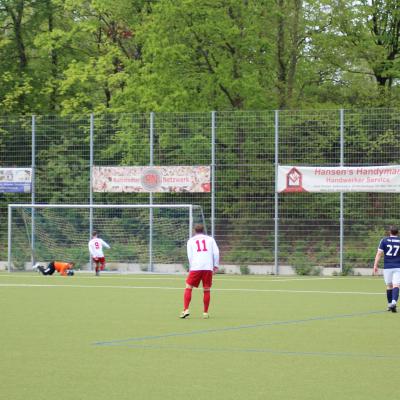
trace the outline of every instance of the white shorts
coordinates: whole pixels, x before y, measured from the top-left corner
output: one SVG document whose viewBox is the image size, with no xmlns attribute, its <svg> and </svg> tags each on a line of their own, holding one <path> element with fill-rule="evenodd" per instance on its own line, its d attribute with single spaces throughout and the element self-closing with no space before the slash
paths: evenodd
<svg viewBox="0 0 400 400">
<path fill-rule="evenodd" d="M 384 269 L 383 272 L 384 280 L 387 286 L 388 285 L 393 285 L 400 286 L 400 268 L 392 268 L 390 269 Z"/>
</svg>

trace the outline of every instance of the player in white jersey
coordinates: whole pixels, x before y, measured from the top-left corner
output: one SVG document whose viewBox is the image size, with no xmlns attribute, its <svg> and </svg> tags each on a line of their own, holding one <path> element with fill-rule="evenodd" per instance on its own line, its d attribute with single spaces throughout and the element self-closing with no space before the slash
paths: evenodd
<svg viewBox="0 0 400 400">
<path fill-rule="evenodd" d="M 110 247 L 105 241 L 98 237 L 97 231 L 93 231 L 92 235 L 92 239 L 89 241 L 88 245 L 89 251 L 93 261 L 95 264 L 95 268 L 96 276 L 100 275 L 100 271 L 103 271 L 105 267 L 105 259 L 103 251 L 103 247 L 109 249 Z"/>
<path fill-rule="evenodd" d="M 198 287 L 201 281 L 203 288 L 203 301 L 204 307 L 203 318 L 209 318 L 208 311 L 210 300 L 210 292 L 212 284 L 212 278 L 214 273 L 218 270 L 219 262 L 219 250 L 215 240 L 211 237 L 204 234 L 204 228 L 202 224 L 197 224 L 194 229 L 195 235 L 188 240 L 187 245 L 187 254 L 189 262 L 189 274 L 186 280 L 186 286 L 184 294 L 184 309 L 179 318 L 185 318 L 190 315 L 189 306 L 191 299 L 193 287 Z"/>
</svg>

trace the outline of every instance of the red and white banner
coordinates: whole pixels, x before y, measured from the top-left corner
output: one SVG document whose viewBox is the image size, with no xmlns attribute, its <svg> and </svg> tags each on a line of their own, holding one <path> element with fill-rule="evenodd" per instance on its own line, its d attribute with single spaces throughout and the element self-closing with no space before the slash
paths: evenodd
<svg viewBox="0 0 400 400">
<path fill-rule="evenodd" d="M 120 166 L 118 167 L 93 167 L 93 191 L 96 192 L 210 192 L 211 185 L 210 182 L 211 171 L 209 166 L 169 166 L 141 167 Z"/>
<path fill-rule="evenodd" d="M 391 166 L 346 167 L 315 167 L 281 166 L 278 167 L 278 192 L 364 192 L 400 192 L 400 165 L 393 165 Z"/>
</svg>

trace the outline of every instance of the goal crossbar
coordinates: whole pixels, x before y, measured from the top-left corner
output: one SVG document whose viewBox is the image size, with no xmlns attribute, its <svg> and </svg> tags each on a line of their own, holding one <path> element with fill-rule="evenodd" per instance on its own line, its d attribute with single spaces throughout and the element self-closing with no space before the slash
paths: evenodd
<svg viewBox="0 0 400 400">
<path fill-rule="evenodd" d="M 187 204 L 125 204 L 88 204 L 39 204 L 41 203 L 29 204 L 18 203 L 14 204 L 9 204 L 7 208 L 71 208 L 132 208 L 193 208 L 201 208 L 201 205 Z"/>
</svg>

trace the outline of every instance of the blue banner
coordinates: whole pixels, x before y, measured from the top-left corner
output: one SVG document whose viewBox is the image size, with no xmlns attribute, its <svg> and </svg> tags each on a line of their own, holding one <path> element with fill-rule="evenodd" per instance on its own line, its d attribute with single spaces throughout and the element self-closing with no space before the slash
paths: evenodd
<svg viewBox="0 0 400 400">
<path fill-rule="evenodd" d="M 30 193 L 32 188 L 32 168 L 0 168 L 0 193 Z"/>
</svg>

